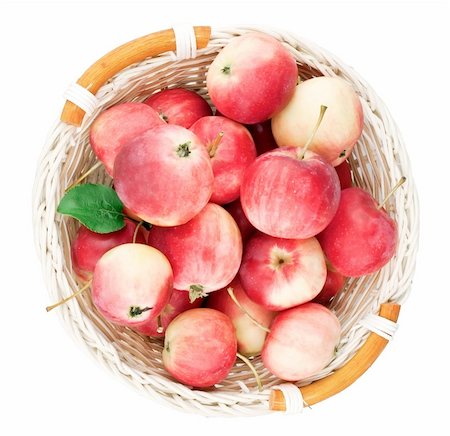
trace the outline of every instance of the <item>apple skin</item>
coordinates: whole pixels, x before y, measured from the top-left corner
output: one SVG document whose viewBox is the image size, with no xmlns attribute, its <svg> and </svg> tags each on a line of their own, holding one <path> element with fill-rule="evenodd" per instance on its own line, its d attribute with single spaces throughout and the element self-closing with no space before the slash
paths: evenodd
<svg viewBox="0 0 450 436">
<path fill-rule="evenodd" d="M 241 187 L 241 203 L 245 214 L 254 227 L 262 232 L 275 237 L 294 239 L 304 239 L 314 236 L 323 230 L 329 223 L 333 217 L 338 207 L 341 191 L 338 177 L 334 168 L 318 155 L 307 151 L 303 160 L 297 156 L 298 151 L 297 147 L 286 147 L 271 151 L 259 156 L 253 164 L 247 169 Z"/>
<path fill-rule="evenodd" d="M 341 187 L 341 190 L 349 188 L 353 186 L 352 174 L 351 169 L 349 162 L 345 160 L 337 166 L 335 168 L 339 178 Z"/>
<path fill-rule="evenodd" d="M 296 88 L 294 95 L 285 108 L 276 114 L 272 120 L 272 132 L 279 147 L 290 146 L 304 147 L 313 130 L 319 116 L 321 104 L 328 107 L 320 126 L 314 137 L 309 149 L 323 157 L 334 166 L 340 165 L 350 154 L 354 145 L 361 135 L 364 122 L 364 117 L 361 103 L 357 94 L 343 79 L 328 77 L 316 77 L 300 83 Z"/>
<path fill-rule="evenodd" d="M 195 133 L 198 137 L 205 145 L 211 158 L 211 162 L 214 175 L 214 186 L 212 195 L 210 201 L 220 205 L 232 202 L 239 197 L 241 184 L 245 171 L 248 167 L 256 158 L 256 149 L 252 137 L 247 129 L 241 124 L 221 116 L 208 116 L 200 119 L 191 126 L 190 130 Z M 223 132 L 223 136 L 215 152 L 211 149 L 211 145 L 217 137 L 220 132 Z"/>
<path fill-rule="evenodd" d="M 71 256 L 73 269 L 79 279 L 86 281 L 91 279 L 97 262 L 103 255 L 112 248 L 121 244 L 133 242 L 133 238 L 136 227 L 135 223 L 128 219 L 125 219 L 125 227 L 118 231 L 105 234 L 96 233 L 81 225 L 76 236 L 71 244 Z M 137 232 L 136 242 L 141 243 L 145 243 L 145 238 L 141 227 Z"/>
<path fill-rule="evenodd" d="M 92 284 L 92 297 L 94 304 L 100 313 L 110 322 L 132 328 L 143 326 L 159 315 L 170 299 L 173 288 L 173 274 L 171 266 L 166 257 L 159 251 L 145 244 L 129 243 L 117 246 L 108 251 L 100 258 L 95 267 Z M 132 314 L 133 308 L 148 309 L 139 314 Z"/>
<path fill-rule="evenodd" d="M 319 304 L 311 302 L 280 312 L 275 318 L 271 326 L 271 331 L 266 340 L 262 353 L 262 359 L 265 367 L 273 374 L 281 379 L 288 381 L 299 381 L 311 376 L 324 368 L 332 359 L 334 351 L 340 340 L 341 330 L 339 320 L 330 310 Z"/>
<path fill-rule="evenodd" d="M 147 105 L 136 102 L 128 102 L 113 106 L 101 113 L 93 122 L 89 133 L 90 143 L 93 150 L 98 159 L 103 163 L 108 174 L 112 176 L 116 156 L 124 144 L 128 142 L 138 135 L 156 126 L 165 124 L 159 116 L 157 112 Z"/>
<path fill-rule="evenodd" d="M 328 268 L 327 273 L 325 284 L 320 292 L 313 300 L 313 302 L 321 304 L 327 306 L 336 295 L 344 286 L 346 278 L 341 274 Z"/>
<path fill-rule="evenodd" d="M 158 226 L 174 226 L 186 223 L 201 211 L 208 202 L 212 194 L 214 178 L 209 156 L 204 146 L 194 133 L 180 126 L 164 124 L 145 132 L 123 146 L 116 158 L 114 170 L 114 181 L 116 192 L 128 210 L 145 221 Z"/>
<path fill-rule="evenodd" d="M 228 316 L 229 316 L 236 330 L 238 348 L 238 352 L 247 356 L 254 356 L 261 353 L 267 333 L 262 329 L 253 323 L 246 314 L 237 306 L 228 293 L 227 289 L 231 287 L 236 298 L 245 310 L 257 321 L 265 327 L 269 328 L 274 317 L 275 313 L 252 301 L 247 295 L 242 286 L 237 276 L 227 287 L 208 296 L 207 307 L 218 310 Z"/>
<path fill-rule="evenodd" d="M 164 367 L 174 378 L 186 385 L 200 388 L 212 386 L 226 378 L 234 364 L 236 358 L 237 344 L 235 330 L 230 318 L 219 311 L 207 308 L 198 308 L 184 312 L 176 317 L 167 328 L 162 356 Z"/>
<path fill-rule="evenodd" d="M 256 230 L 254 226 L 250 222 L 243 211 L 240 199 L 238 199 L 233 202 L 226 205 L 224 207 L 231 215 L 235 221 L 238 226 L 244 243 L 247 241 L 251 234 L 253 234 Z"/>
<path fill-rule="evenodd" d="M 163 120 L 169 124 L 179 125 L 188 129 L 199 119 L 206 116 L 212 115 L 212 111 L 208 103 L 196 92 L 181 88 L 164 89 L 156 93 L 147 98 L 144 102 L 155 110 Z"/>
<path fill-rule="evenodd" d="M 327 227 L 318 237 L 326 256 L 335 270 L 345 276 L 356 277 L 373 273 L 382 268 L 395 254 L 397 243 L 397 225 L 384 209 L 377 210 L 378 204 L 369 193 L 360 188 L 354 187 L 342 191 L 340 204 L 336 214 L 331 222 Z"/>
<path fill-rule="evenodd" d="M 219 53 L 211 64 L 207 74 L 207 89 L 213 103 L 222 115 L 244 124 L 253 124 L 265 121 L 270 118 L 287 104 L 294 92 L 297 81 L 298 71 L 295 60 L 286 48 L 276 39 L 263 33 L 251 32 L 232 39 Z"/>
<path fill-rule="evenodd" d="M 172 293 L 169 301 L 160 314 L 161 324 L 163 331 L 158 333 L 158 325 L 157 318 L 154 318 L 144 325 L 140 327 L 133 328 L 140 333 L 148 336 L 157 337 L 164 337 L 168 326 L 174 318 L 184 311 L 200 307 L 202 300 L 198 299 L 191 303 L 189 299 L 189 295 L 187 292 L 174 289 Z"/>
<path fill-rule="evenodd" d="M 244 252 L 239 274 L 242 285 L 249 297 L 255 302 L 270 310 L 279 311 L 293 307 L 311 300 L 318 295 L 326 280 L 326 265 L 324 255 L 319 243 L 315 237 L 297 240 L 276 238 L 260 233 L 255 235 L 247 242 Z"/>
<path fill-rule="evenodd" d="M 271 128 L 271 119 L 263 122 L 247 126 L 253 138 L 256 148 L 258 156 L 266 152 L 277 148 L 278 147 L 273 136 Z"/>
<path fill-rule="evenodd" d="M 242 257 L 242 239 L 237 225 L 229 213 L 222 207 L 210 202 L 202 211 L 186 224 L 168 228 L 152 227 L 148 235 L 148 244 L 156 248 L 165 254 L 172 266 L 174 273 L 174 288 L 188 292 L 195 297 L 204 296 L 210 292 L 218 290 L 228 285 L 238 272 Z M 199 292 L 195 292 L 196 288 Z"/>
</svg>

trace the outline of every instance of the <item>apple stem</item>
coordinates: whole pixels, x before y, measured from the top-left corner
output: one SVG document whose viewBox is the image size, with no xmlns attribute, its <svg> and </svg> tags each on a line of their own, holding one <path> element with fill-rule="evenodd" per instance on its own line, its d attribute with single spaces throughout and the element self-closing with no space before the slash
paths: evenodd
<svg viewBox="0 0 450 436">
<path fill-rule="evenodd" d="M 89 280 L 84 286 L 74 293 L 68 297 L 64 299 L 53 305 L 49 306 L 46 307 L 46 311 L 48 312 L 59 306 L 64 304 L 73 298 L 76 297 L 81 294 L 90 286 L 93 280 Z"/>
<path fill-rule="evenodd" d="M 157 320 L 157 333 L 163 333 L 164 329 L 162 325 L 161 316 L 162 315 L 158 315 Z"/>
<path fill-rule="evenodd" d="M 270 333 L 270 329 L 269 329 L 261 324 L 248 313 L 248 312 L 241 304 L 237 299 L 234 293 L 234 291 L 232 287 L 228 287 L 227 291 L 230 296 L 232 300 L 247 317 L 258 327 L 263 330 L 267 333 Z"/>
<path fill-rule="evenodd" d="M 144 221 L 140 221 L 136 226 L 136 227 L 134 231 L 132 242 L 135 243 L 136 243 L 137 235 L 140 227 L 143 225 Z"/>
<path fill-rule="evenodd" d="M 391 196 L 396 192 L 399 187 L 405 183 L 406 179 L 406 177 L 402 176 L 396 184 L 387 195 L 382 202 L 378 205 L 377 209 L 379 210 L 383 208 L 383 207 Z"/>
<path fill-rule="evenodd" d="M 311 144 L 314 138 L 323 119 L 325 113 L 327 109 L 327 106 L 321 104 L 320 109 L 320 113 L 317 121 L 315 126 L 312 131 L 311 134 L 306 143 L 299 153 L 298 152 L 297 157 L 302 160 L 303 160 L 307 150 Z"/>
<path fill-rule="evenodd" d="M 254 375 L 256 380 L 259 392 L 263 391 L 263 386 L 260 378 L 255 368 L 248 358 L 239 353 L 236 353 L 236 356 L 246 364 L 250 369 Z"/>
<path fill-rule="evenodd" d="M 208 147 L 208 151 L 210 158 L 213 158 L 215 155 L 217 151 L 217 149 L 224 135 L 224 132 L 220 130 L 214 140 L 210 143 Z"/>
<path fill-rule="evenodd" d="M 74 187 L 79 184 L 86 178 L 94 171 L 98 168 L 99 168 L 102 163 L 99 161 L 95 164 L 78 178 L 77 180 L 70 185 L 69 186 L 65 191 L 66 192 L 73 188 Z"/>
</svg>

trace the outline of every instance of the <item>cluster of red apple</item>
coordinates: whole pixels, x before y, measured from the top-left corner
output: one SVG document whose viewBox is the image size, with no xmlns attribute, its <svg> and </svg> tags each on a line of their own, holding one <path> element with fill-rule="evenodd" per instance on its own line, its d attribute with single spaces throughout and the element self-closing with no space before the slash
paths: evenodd
<svg viewBox="0 0 450 436">
<path fill-rule="evenodd" d="M 219 383 L 226 377 L 238 357 L 261 355 L 264 365 L 275 375 L 291 382 L 310 376 L 325 367 L 333 356 L 340 337 L 340 322 L 326 305 L 343 285 L 345 276 L 357 277 L 375 272 L 388 262 L 395 252 L 397 236 L 396 224 L 366 191 L 353 186 L 348 158 L 363 129 L 363 110 L 353 89 L 340 78 L 320 77 L 298 83 L 298 71 L 295 59 L 279 41 L 261 33 L 249 33 L 230 42 L 211 63 L 207 77 L 207 91 L 217 111 L 213 117 L 209 104 L 196 92 L 178 88 L 159 91 L 143 102 L 119 103 L 100 114 L 91 126 L 90 142 L 96 155 L 112 178 L 127 217 L 121 230 L 101 235 L 82 226 L 72 244 L 73 267 L 80 279 L 92 280 L 93 304 L 106 319 L 150 336 L 164 337 L 163 365 L 176 379 L 190 386 L 205 387 Z M 135 223 L 142 221 L 153 224 L 149 230 Z"/>
</svg>

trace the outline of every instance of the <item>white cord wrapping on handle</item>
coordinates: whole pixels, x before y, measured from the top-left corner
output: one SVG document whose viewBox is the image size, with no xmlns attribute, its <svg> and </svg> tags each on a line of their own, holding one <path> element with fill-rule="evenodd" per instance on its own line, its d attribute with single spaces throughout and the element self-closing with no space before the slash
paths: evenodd
<svg viewBox="0 0 450 436">
<path fill-rule="evenodd" d="M 294 414 L 302 412 L 305 404 L 300 389 L 295 385 L 291 383 L 285 383 L 272 387 L 273 390 L 280 390 L 284 394 L 286 410 L 286 414 Z"/>
<path fill-rule="evenodd" d="M 84 111 L 89 116 L 94 112 L 98 105 L 98 98 L 85 88 L 80 85 L 76 83 L 72 83 L 67 89 L 63 95 L 66 100 L 70 101 L 76 105 Z"/>
<path fill-rule="evenodd" d="M 380 316 L 372 314 L 367 314 L 359 323 L 371 331 L 388 340 L 393 340 L 394 335 L 398 328 L 398 324 L 390 320 Z"/>
<path fill-rule="evenodd" d="M 190 25 L 181 23 L 173 26 L 173 30 L 175 34 L 176 42 L 176 54 L 172 52 L 172 56 L 174 60 L 186 59 L 195 58 L 197 55 L 197 47 L 196 38 L 195 34 L 194 27 Z"/>
</svg>

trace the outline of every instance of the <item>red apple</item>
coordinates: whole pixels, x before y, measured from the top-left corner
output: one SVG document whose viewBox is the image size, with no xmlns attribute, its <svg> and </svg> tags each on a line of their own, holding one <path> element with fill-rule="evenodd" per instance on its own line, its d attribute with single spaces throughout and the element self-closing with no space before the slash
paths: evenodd
<svg viewBox="0 0 450 436">
<path fill-rule="evenodd" d="M 244 173 L 247 168 L 256 158 L 256 151 L 254 142 L 248 130 L 243 125 L 221 116 L 208 116 L 200 119 L 191 126 L 190 130 L 195 133 L 206 146 L 210 156 L 214 175 L 214 186 L 212 195 L 210 201 L 217 204 L 225 204 L 235 200 L 239 197 L 241 183 Z"/>
<path fill-rule="evenodd" d="M 318 295 L 312 301 L 327 306 L 335 296 L 343 287 L 345 283 L 345 277 L 341 274 L 327 267 L 327 274 L 325 283 L 322 289 Z"/>
<path fill-rule="evenodd" d="M 143 102 L 155 110 L 163 120 L 169 124 L 175 124 L 186 128 L 190 128 L 194 122 L 201 118 L 212 114 L 212 111 L 208 103 L 198 94 L 193 91 L 181 88 L 174 88 L 170 89 L 165 89 L 150 96 Z"/>
<path fill-rule="evenodd" d="M 242 238 L 244 243 L 252 233 L 256 230 L 247 218 L 242 208 L 241 203 L 239 199 L 223 207 L 231 214 L 231 215 L 237 224 L 239 228 Z"/>
<path fill-rule="evenodd" d="M 198 308 L 184 312 L 176 317 L 167 328 L 162 356 L 165 369 L 177 380 L 187 385 L 197 387 L 208 387 L 220 382 L 226 377 L 233 366 L 236 358 L 237 344 L 235 330 L 230 318 L 219 311 L 207 308 Z"/>
<path fill-rule="evenodd" d="M 378 204 L 369 193 L 360 188 L 355 187 L 342 190 L 341 200 L 336 214 L 331 222 L 327 227 L 318 237 L 325 253 L 332 266 L 340 273 L 345 276 L 356 277 L 373 273 L 377 271 L 387 263 L 395 253 L 397 242 L 397 226 L 394 220 L 388 215 L 384 209 L 378 209 Z"/>
<path fill-rule="evenodd" d="M 286 147 L 262 154 L 246 171 L 241 187 L 241 203 L 245 214 L 254 227 L 266 234 L 276 237 L 294 239 L 305 239 L 317 234 L 327 226 L 333 217 L 338 207 L 341 190 L 337 174 L 333 167 L 318 155 L 307 151 L 303 158 L 296 147 Z"/>
<path fill-rule="evenodd" d="M 133 242 L 133 236 L 137 225 L 130 220 L 125 219 L 125 227 L 119 231 L 103 234 L 93 232 L 83 226 L 80 227 L 75 238 L 71 244 L 71 251 L 72 265 L 75 273 L 80 279 L 86 281 L 90 280 L 94 271 L 97 261 L 108 251 L 112 248 L 119 245 Z M 137 235 L 136 242 L 145 243 L 145 239 L 141 227 Z"/>
<path fill-rule="evenodd" d="M 248 128 L 254 140 L 258 156 L 266 152 L 277 148 L 277 145 L 273 136 L 271 128 L 271 120 L 268 120 L 261 123 L 254 124 L 252 125 L 248 125 Z"/>
<path fill-rule="evenodd" d="M 264 121 L 283 108 L 293 95 L 297 81 L 298 71 L 295 59 L 281 43 L 271 36 L 261 33 L 251 32 L 235 38 L 223 48 L 210 65 L 207 76 L 207 89 L 213 103 L 220 112 L 227 117 L 244 124 L 252 124 Z"/>
<path fill-rule="evenodd" d="M 197 299 L 191 303 L 189 299 L 189 295 L 187 292 L 174 289 L 168 303 L 159 315 L 162 329 L 162 331 L 158 331 L 159 328 L 157 318 L 154 318 L 143 326 L 133 328 L 137 331 L 145 335 L 155 337 L 164 337 L 166 329 L 173 319 L 181 313 L 198 307 L 202 304 L 202 299 Z"/>
<path fill-rule="evenodd" d="M 168 260 L 161 252 L 145 244 L 131 243 L 117 246 L 108 251 L 100 258 L 95 267 L 92 284 L 92 298 L 96 307 L 103 316 L 111 322 L 130 327 L 141 327 L 159 315 L 168 302 L 173 288 L 173 272 Z"/>
<path fill-rule="evenodd" d="M 271 331 L 266 340 L 262 353 L 262 359 L 265 367 L 276 376 L 287 381 L 299 381 L 311 376 L 324 368 L 331 360 L 340 339 L 341 330 L 339 320 L 330 310 L 320 304 L 312 303 L 307 303 L 279 313 L 271 324 Z"/>
<path fill-rule="evenodd" d="M 358 96 L 351 86 L 341 78 L 333 77 L 317 77 L 302 82 L 298 85 L 292 98 L 286 106 L 272 118 L 272 132 L 279 147 L 294 146 L 303 147 L 308 140 L 314 128 L 321 105 L 329 107 L 322 123 L 311 144 L 309 150 L 317 153 L 334 166 L 338 165 L 348 157 L 362 132 L 364 121 L 362 106 Z"/>
<path fill-rule="evenodd" d="M 239 275 L 243 287 L 250 298 L 257 303 L 271 310 L 280 311 L 310 301 L 321 291 L 326 279 L 326 265 L 324 256 L 318 241 L 314 238 L 296 240 L 276 238 L 261 233 L 252 237 L 246 244 Z"/>
<path fill-rule="evenodd" d="M 228 287 L 213 293 L 208 298 L 207 303 L 207 307 L 218 310 L 230 317 L 236 330 L 238 349 L 239 353 L 250 356 L 259 354 L 262 350 L 267 333 L 253 322 L 246 313 L 247 313 L 262 326 L 269 328 L 275 313 L 254 302 L 248 297 L 243 288 L 237 276 L 229 285 L 231 287 L 236 298 L 245 311 L 238 307 L 228 293 Z"/>
<path fill-rule="evenodd" d="M 131 140 L 136 136 L 156 126 L 164 124 L 157 112 L 150 107 L 142 103 L 134 102 L 128 102 L 113 106 L 101 113 L 94 121 L 90 129 L 89 135 L 90 143 L 95 154 L 99 160 L 103 163 L 108 174 L 112 176 L 115 159 L 122 146 Z"/>
<path fill-rule="evenodd" d="M 341 189 L 341 190 L 344 189 L 349 188 L 353 186 L 352 174 L 350 165 L 348 161 L 344 160 L 342 163 L 335 167 L 335 169 L 338 175 L 340 181 Z"/>
<path fill-rule="evenodd" d="M 192 300 L 227 286 L 238 272 L 242 256 L 242 241 L 238 226 L 228 212 L 220 206 L 210 202 L 198 215 L 184 225 L 169 228 L 153 227 L 150 231 L 148 237 L 148 243 L 165 254 L 171 263 L 174 273 L 174 287 L 180 290 L 189 291 Z"/>
<path fill-rule="evenodd" d="M 179 126 L 165 124 L 143 133 L 124 145 L 117 156 L 114 171 L 114 182 L 117 193 L 124 204 L 131 212 L 147 222 L 160 226 L 174 226 L 186 223 L 201 211 L 209 201 L 212 192 L 214 179 L 210 159 L 204 146 L 193 132 Z"/>
</svg>

